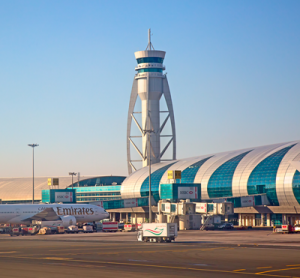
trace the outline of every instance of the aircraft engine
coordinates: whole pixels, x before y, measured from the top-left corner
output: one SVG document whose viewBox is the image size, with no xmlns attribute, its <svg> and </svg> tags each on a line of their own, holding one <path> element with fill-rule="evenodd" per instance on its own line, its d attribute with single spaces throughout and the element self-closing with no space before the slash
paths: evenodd
<svg viewBox="0 0 300 278">
<path fill-rule="evenodd" d="M 76 225 L 76 221 L 77 222 L 75 217 L 74 216 L 70 216 L 69 215 L 61 217 L 63 226 L 64 227 L 66 228 L 72 225 Z"/>
</svg>

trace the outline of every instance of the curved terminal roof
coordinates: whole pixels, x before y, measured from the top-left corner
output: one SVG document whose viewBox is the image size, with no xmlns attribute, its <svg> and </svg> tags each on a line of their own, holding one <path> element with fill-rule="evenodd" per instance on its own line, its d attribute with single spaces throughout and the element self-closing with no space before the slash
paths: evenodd
<svg viewBox="0 0 300 278">
<path fill-rule="evenodd" d="M 167 174 L 168 170 L 178 170 L 182 171 L 182 183 L 201 183 L 201 199 L 207 199 L 229 197 L 238 197 L 266 193 L 270 201 L 274 205 L 300 205 L 300 140 L 290 142 L 250 148 L 233 151 L 211 154 L 161 163 L 153 164 L 151 168 L 151 175 L 152 193 L 158 197 L 159 185 L 163 183 L 168 183 Z M 121 194 L 122 198 L 135 198 L 149 195 L 149 184 L 148 167 L 145 167 L 135 172 L 125 179 L 121 187 Z"/>
<path fill-rule="evenodd" d="M 0 178 L 0 199 L 7 201 L 27 201 L 32 200 L 32 177 L 26 177 L 24 178 Z M 120 176 L 81 176 L 79 186 L 90 186 L 113 185 L 120 185 L 125 178 Z M 35 191 L 35 200 L 41 200 L 41 194 L 42 190 L 49 189 L 48 182 L 48 177 L 35 177 L 34 183 Z M 71 186 L 72 182 L 71 175 L 66 177 L 54 177 L 59 179 L 59 189 L 64 189 Z M 74 188 L 78 187 L 77 186 L 77 180 L 78 179 L 74 178 Z"/>
</svg>

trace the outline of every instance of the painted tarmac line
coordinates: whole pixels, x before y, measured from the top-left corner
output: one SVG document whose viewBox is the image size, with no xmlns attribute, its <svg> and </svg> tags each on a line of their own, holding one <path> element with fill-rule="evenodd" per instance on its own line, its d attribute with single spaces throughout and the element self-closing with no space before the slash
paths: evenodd
<svg viewBox="0 0 300 278">
<path fill-rule="evenodd" d="M 239 270 L 234 270 L 235 272 L 244 271 L 247 269 L 237 269 Z"/>
<path fill-rule="evenodd" d="M 257 267 L 257 269 L 261 269 L 272 268 L 272 266 L 268 266 L 264 267 Z"/>
<path fill-rule="evenodd" d="M 69 258 L 57 257 L 44 257 L 46 258 L 42 258 L 40 259 L 49 260 L 54 260 L 65 261 L 69 261 L 73 260 L 73 258 Z"/>
<path fill-rule="evenodd" d="M 270 270 L 258 273 L 255 274 L 263 274 L 271 272 L 285 271 L 288 270 L 300 269 L 300 267 L 295 267 L 297 268 L 290 268 L 282 269 L 278 269 Z"/>
<path fill-rule="evenodd" d="M 7 258 L 25 259 L 44 260 L 51 260 L 55 261 L 56 260 L 61 261 L 61 259 L 66 260 L 70 262 L 89 263 L 117 265 L 143 267 L 168 268 L 167 269 L 189 270 L 196 271 L 197 271 L 224 273 L 251 275 L 256 275 L 272 277 L 291 278 L 291 277 L 296 278 L 300 278 L 300 277 L 292 276 L 277 275 L 265 273 L 256 273 L 244 272 L 225 270 L 208 269 L 204 269 L 185 267 L 165 266 L 161 265 L 141 264 L 132 263 L 112 262 L 97 261 L 79 260 L 74 259 L 68 260 L 71 258 L 57 258 L 53 257 L 41 258 L 36 258 L 20 256 L 9 257 L 7 256 L 0 256 L 0 257 Z M 298 268 L 290 268 L 293 269 L 300 269 Z"/>
<path fill-rule="evenodd" d="M 130 254 L 134 253 L 143 254 L 141 253 L 148 254 L 154 253 L 171 252 L 178 253 L 182 252 L 199 251 L 204 251 L 223 250 L 228 250 L 223 247 L 219 247 L 221 248 L 208 248 L 202 249 L 204 248 L 185 249 L 178 249 L 156 250 L 152 250 L 146 251 L 138 250 L 118 251 L 104 252 L 98 253 L 100 252 L 76 252 L 76 254 L 81 255 L 93 255 L 91 254 L 97 255 L 95 254 L 102 255 L 108 255 L 123 254 L 130 253 Z M 67 253 L 64 255 L 74 255 L 74 253 Z M 48 250 L 51 251 L 58 251 L 56 250 Z M 93 251 L 97 251 L 95 250 L 90 250 Z M 70 250 L 71 251 L 75 249 Z"/>
<path fill-rule="evenodd" d="M 17 251 L 3 251 L 5 252 L 0 252 L 0 254 L 6 254 L 17 253 Z"/>
<path fill-rule="evenodd" d="M 297 264 L 293 265 L 285 265 L 289 267 L 292 266 L 292 267 L 295 266 L 300 266 L 300 264 Z"/>
</svg>

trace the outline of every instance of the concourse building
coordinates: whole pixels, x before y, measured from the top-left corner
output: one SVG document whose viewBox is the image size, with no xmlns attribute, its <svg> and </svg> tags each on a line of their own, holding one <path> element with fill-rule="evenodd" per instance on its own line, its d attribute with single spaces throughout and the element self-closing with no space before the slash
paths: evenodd
<svg viewBox="0 0 300 278">
<path fill-rule="evenodd" d="M 151 168 L 151 192 L 156 202 L 160 199 L 159 192 L 159 185 L 169 183 L 167 174 L 168 170 L 182 170 L 182 178 L 179 182 L 201 184 L 201 201 L 229 201 L 234 203 L 234 210 L 235 214 L 227 219 L 238 225 L 249 226 L 269 226 L 287 223 L 291 224 L 300 219 L 300 140 L 283 143 L 206 155 L 172 161 L 153 164 Z M 136 171 L 123 181 L 121 188 L 121 199 L 146 197 L 149 193 L 149 168 L 145 167 Z M 252 206 L 244 205 L 240 200 L 250 200 L 253 196 Z M 266 196 L 268 202 L 263 204 L 258 196 Z M 123 212 L 134 212 L 134 210 L 123 208 Z M 141 213 L 139 207 L 136 213 Z"/>
<path fill-rule="evenodd" d="M 81 177 L 81 181 L 74 181 L 73 186 L 76 193 L 76 203 L 86 203 L 98 201 L 116 200 L 121 199 L 120 192 L 121 184 L 125 178 L 124 176 L 114 176 L 103 176 Z M 0 201 L 3 204 L 21 204 L 32 203 L 32 177 L 29 178 L 0 178 Z M 72 188 L 71 176 L 66 177 L 54 177 L 59 179 L 59 186 L 50 188 L 48 185 L 48 177 L 35 177 L 35 195 L 34 197 L 35 203 L 48 202 L 47 197 L 47 191 L 52 188 L 53 190 L 57 189 L 61 190 L 65 189 L 67 190 Z"/>
</svg>

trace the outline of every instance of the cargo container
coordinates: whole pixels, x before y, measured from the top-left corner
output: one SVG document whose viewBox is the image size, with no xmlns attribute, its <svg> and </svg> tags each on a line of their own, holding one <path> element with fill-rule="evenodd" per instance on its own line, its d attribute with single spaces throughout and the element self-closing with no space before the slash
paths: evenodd
<svg viewBox="0 0 300 278">
<path fill-rule="evenodd" d="M 117 232 L 118 230 L 118 222 L 116 221 L 112 222 L 110 221 L 106 221 L 102 223 L 102 231 L 105 232 Z"/>
<path fill-rule="evenodd" d="M 294 231 L 294 229 L 292 225 L 289 225 L 285 224 L 281 226 L 283 234 L 284 233 L 293 233 Z"/>
<path fill-rule="evenodd" d="M 12 228 L 11 231 L 10 236 L 17 235 L 15 236 L 19 236 L 21 233 L 21 229 L 19 228 Z"/>
<path fill-rule="evenodd" d="M 174 241 L 177 236 L 177 223 L 143 223 L 141 228 L 142 229 L 138 231 L 138 233 L 137 237 L 138 241 L 151 242 L 169 242 Z"/>
<path fill-rule="evenodd" d="M 40 229 L 36 226 L 32 227 L 29 227 L 28 230 L 28 234 L 33 235 L 37 234 L 39 230 Z"/>
<path fill-rule="evenodd" d="M 131 231 L 135 231 L 136 229 L 136 225 L 134 224 L 125 224 L 124 227 L 124 231 L 128 232 Z"/>
</svg>

